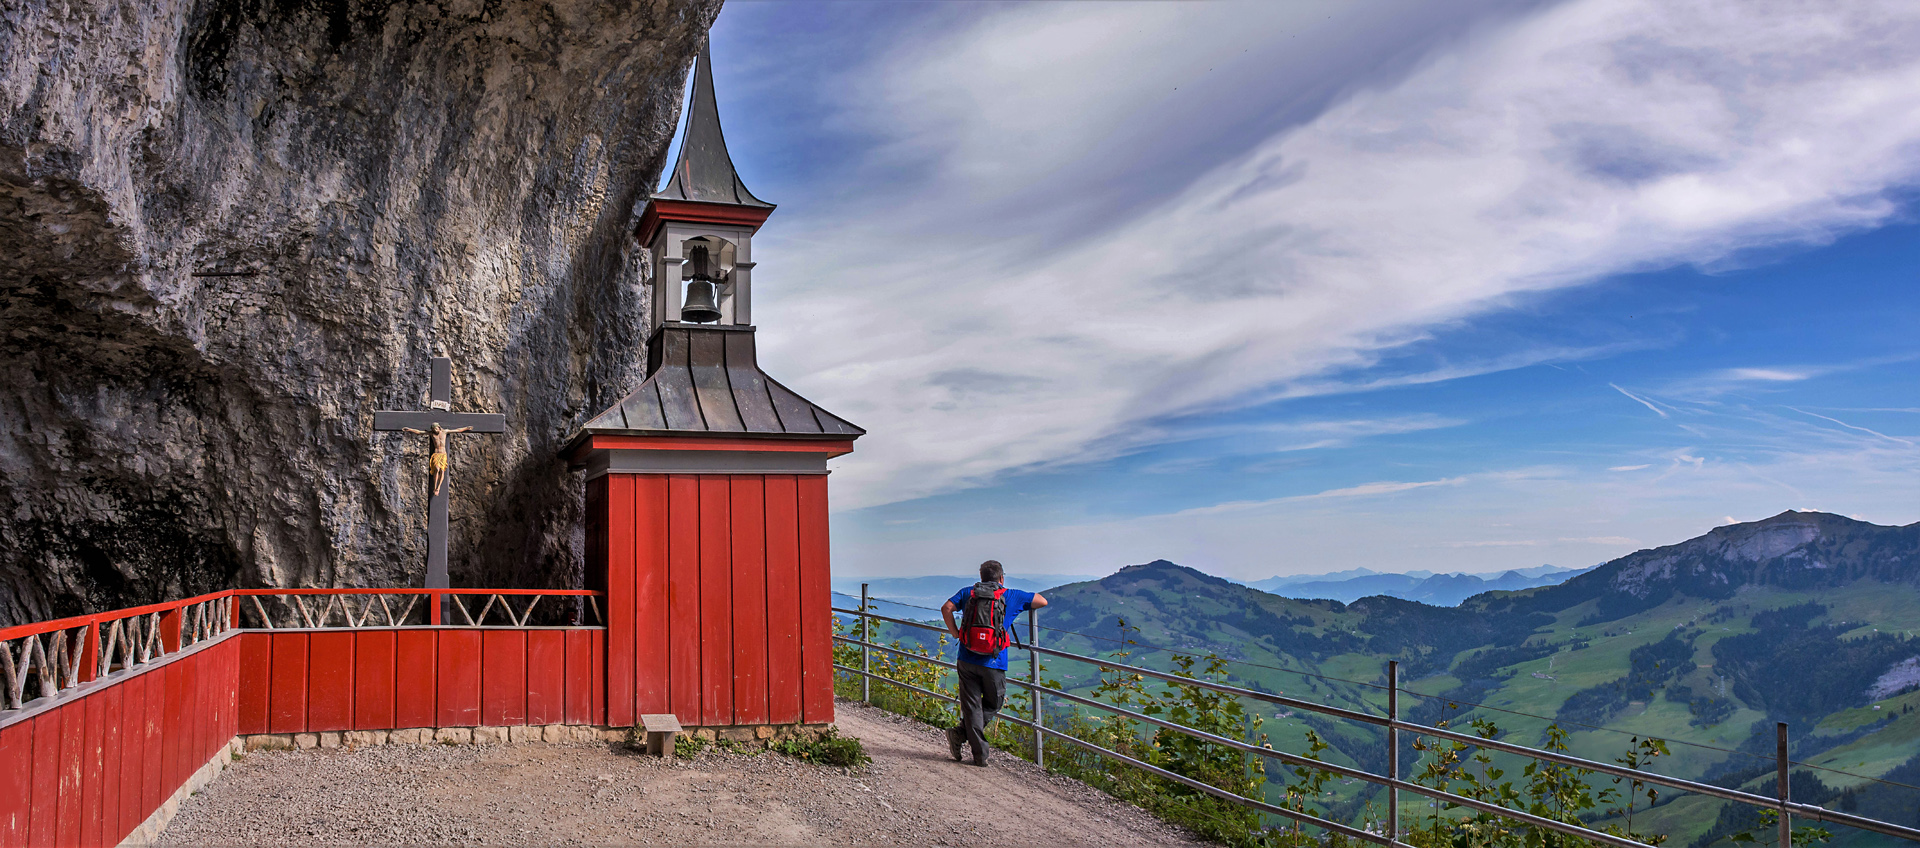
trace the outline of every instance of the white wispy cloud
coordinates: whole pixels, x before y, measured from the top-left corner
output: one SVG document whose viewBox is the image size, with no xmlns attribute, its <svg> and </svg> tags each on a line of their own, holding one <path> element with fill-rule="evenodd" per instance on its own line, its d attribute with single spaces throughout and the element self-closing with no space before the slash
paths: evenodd
<svg viewBox="0 0 1920 848">
<path fill-rule="evenodd" d="M 1892 436 L 1864 427 L 1857 426 L 1832 417 L 1794 407 L 1787 408 L 1806 416 L 1826 421 L 1851 430 L 1868 434 L 1878 438 L 1909 445 L 1914 443 L 1906 439 Z"/>
<path fill-rule="evenodd" d="M 1651 467 L 1650 464 L 1636 464 L 1634 465 L 1626 465 L 1610 467 L 1606 470 L 1614 472 L 1625 472 L 1641 470 Z"/>
<path fill-rule="evenodd" d="M 1804 368 L 1737 368 L 1724 370 L 1721 374 L 1724 378 L 1732 380 L 1777 382 L 1786 382 L 1806 380 L 1821 373 L 1818 369 Z"/>
<path fill-rule="evenodd" d="M 767 341 L 803 391 L 872 431 L 855 455 L 836 463 L 836 502 L 842 508 L 903 500 L 976 484 L 1014 469 L 1111 456 L 1169 417 L 1289 394 L 1290 387 L 1326 385 L 1445 324 L 1503 307 L 1513 296 L 1676 263 L 1713 264 L 1754 246 L 1820 242 L 1886 221 L 1897 209 L 1889 194 L 1920 175 L 1920 5 L 1576 0 L 1457 39 L 1406 73 L 1354 89 L 1305 121 L 1280 128 L 1147 206 L 1108 214 L 1083 191 L 1086 163 L 1164 116 L 1151 107 L 1181 85 L 1203 86 L 1221 42 L 1315 33 L 1294 4 L 1044 4 L 997 8 L 951 28 L 906 39 L 857 73 L 870 85 L 849 97 L 839 119 L 880 137 L 869 178 L 888 181 L 882 197 L 805 224 L 761 258 L 763 312 L 784 322 Z M 1016 205 L 1028 235 L 1004 229 Z M 1261 87 L 1289 85 L 1283 75 L 1255 78 Z M 1049 212 L 1081 225 L 1065 233 Z"/>
<path fill-rule="evenodd" d="M 1667 412 L 1652 402 L 1617 385 L 1609 383 L 1609 386 L 1621 394 L 1641 404 L 1663 419 L 1671 417 Z"/>
</svg>

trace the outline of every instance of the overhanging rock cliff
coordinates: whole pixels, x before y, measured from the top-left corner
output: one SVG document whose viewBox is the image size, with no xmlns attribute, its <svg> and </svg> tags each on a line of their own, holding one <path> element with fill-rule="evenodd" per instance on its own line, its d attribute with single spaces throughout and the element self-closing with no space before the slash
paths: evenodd
<svg viewBox="0 0 1920 848">
<path fill-rule="evenodd" d="M 573 585 L 580 485 L 556 454 L 571 430 L 636 384 L 644 368 L 644 266 L 631 237 L 635 205 L 659 178 L 687 70 L 719 6 L 718 0 L 577 0 L 450 3 L 21 0 L 0 11 L 0 522 L 0 625 L 233 586 L 417 585 L 424 565 L 425 440 L 370 432 L 372 409 L 423 406 L 432 355 L 454 358 L 454 409 L 507 413 L 505 436 L 455 437 L 452 479 L 454 585 Z"/>
</svg>

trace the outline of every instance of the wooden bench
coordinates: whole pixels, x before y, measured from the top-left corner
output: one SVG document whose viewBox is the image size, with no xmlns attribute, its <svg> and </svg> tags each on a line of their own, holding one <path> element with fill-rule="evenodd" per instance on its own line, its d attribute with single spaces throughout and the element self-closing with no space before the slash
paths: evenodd
<svg viewBox="0 0 1920 848">
<path fill-rule="evenodd" d="M 646 753 L 663 757 L 673 756 L 676 738 L 683 728 L 674 714 L 646 714 L 641 716 L 642 725 L 647 735 Z"/>
</svg>

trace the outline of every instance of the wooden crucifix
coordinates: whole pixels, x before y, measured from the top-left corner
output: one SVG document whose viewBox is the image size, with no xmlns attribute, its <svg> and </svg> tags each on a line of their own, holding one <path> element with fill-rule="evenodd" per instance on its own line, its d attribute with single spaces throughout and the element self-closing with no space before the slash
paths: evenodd
<svg viewBox="0 0 1920 848">
<path fill-rule="evenodd" d="M 377 410 L 374 415 L 374 431 L 397 431 L 430 436 L 432 447 L 430 458 L 430 486 L 426 588 L 450 588 L 447 555 L 448 521 L 448 490 L 446 479 L 449 473 L 448 436 L 454 433 L 504 433 L 506 415 L 498 413 L 456 413 L 451 411 L 451 359 L 437 356 L 431 362 L 431 388 L 428 411 Z"/>
</svg>

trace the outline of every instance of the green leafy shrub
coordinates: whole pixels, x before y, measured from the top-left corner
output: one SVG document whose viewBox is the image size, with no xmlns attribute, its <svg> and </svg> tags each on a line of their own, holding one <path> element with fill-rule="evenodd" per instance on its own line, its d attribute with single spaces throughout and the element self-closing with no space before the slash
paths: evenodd
<svg viewBox="0 0 1920 848">
<path fill-rule="evenodd" d="M 707 740 L 690 735 L 680 735 L 675 739 L 674 750 L 675 757 L 685 759 L 692 759 L 698 756 L 713 744 Z"/>
<path fill-rule="evenodd" d="M 797 738 L 775 743 L 770 747 L 776 752 L 805 761 L 836 767 L 852 767 L 872 762 L 858 738 L 839 736 L 836 730 L 829 728 L 813 740 Z"/>
</svg>

